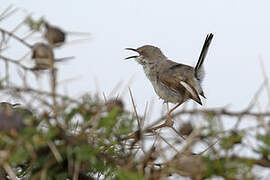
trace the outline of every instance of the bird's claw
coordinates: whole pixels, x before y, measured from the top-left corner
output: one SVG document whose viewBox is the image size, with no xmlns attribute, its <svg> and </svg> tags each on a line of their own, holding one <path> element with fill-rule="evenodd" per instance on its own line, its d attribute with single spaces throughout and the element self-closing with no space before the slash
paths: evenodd
<svg viewBox="0 0 270 180">
<path fill-rule="evenodd" d="M 168 127 L 173 127 L 174 123 L 171 119 L 172 118 L 169 118 L 165 121 L 164 125 Z"/>
</svg>

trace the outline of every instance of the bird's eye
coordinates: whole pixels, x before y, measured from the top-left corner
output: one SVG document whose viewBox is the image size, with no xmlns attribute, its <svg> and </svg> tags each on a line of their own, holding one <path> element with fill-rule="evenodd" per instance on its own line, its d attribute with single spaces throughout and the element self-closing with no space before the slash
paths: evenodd
<svg viewBox="0 0 270 180">
<path fill-rule="evenodd" d="M 147 52 L 145 50 L 141 50 L 140 53 L 142 55 L 145 57 L 148 57 Z"/>
</svg>

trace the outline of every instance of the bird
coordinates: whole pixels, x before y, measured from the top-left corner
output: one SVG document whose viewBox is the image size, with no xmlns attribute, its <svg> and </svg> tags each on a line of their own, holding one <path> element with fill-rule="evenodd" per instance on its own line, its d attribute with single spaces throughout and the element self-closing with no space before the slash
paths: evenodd
<svg viewBox="0 0 270 180">
<path fill-rule="evenodd" d="M 171 113 L 181 105 L 185 102 L 190 99 L 194 100 L 198 104 L 202 105 L 201 97 L 205 98 L 204 92 L 202 88 L 202 82 L 205 75 L 203 65 L 206 56 L 210 45 L 214 35 L 210 32 L 206 37 L 205 41 L 202 48 L 199 58 L 195 67 L 180 63 L 178 63 L 168 59 L 158 47 L 151 45 L 145 45 L 140 47 L 136 49 L 132 48 L 124 48 L 127 50 L 134 51 L 140 55 L 130 56 L 124 59 L 135 59 L 143 68 L 145 74 L 150 81 L 157 95 L 166 103 L 170 102 L 176 104 L 167 114 L 168 118 L 171 118 Z"/>
<path fill-rule="evenodd" d="M 46 69 L 53 68 L 54 57 L 54 53 L 52 48 L 48 44 L 37 42 L 39 43 L 35 43 L 32 47 L 32 59 L 36 60 L 35 61 L 35 65 L 34 69 Z"/>
<path fill-rule="evenodd" d="M 48 22 L 45 22 L 44 25 L 46 30 L 44 34 L 45 39 L 46 39 L 51 46 L 58 47 L 64 44 L 64 43 L 66 39 L 66 34 L 63 30 L 58 27 L 50 25 Z"/>
<path fill-rule="evenodd" d="M 46 21 L 44 21 L 44 25 L 45 29 L 43 36 L 47 41 L 50 45 L 51 46 L 54 48 L 60 47 L 66 44 L 67 42 L 68 36 L 73 35 L 80 35 L 87 36 L 91 35 L 89 33 L 81 32 L 74 32 L 66 31 L 59 27 L 51 25 L 51 24 Z M 87 40 L 85 39 L 80 39 L 83 40 Z M 71 43 L 72 41 L 68 42 Z M 76 41 L 78 41 L 77 39 Z"/>
<path fill-rule="evenodd" d="M 26 109 L 18 107 L 19 104 L 13 104 L 6 102 L 0 102 L 0 124 L 1 124 L 0 128 L 0 132 L 13 131 L 11 130 L 17 131 L 21 130 L 25 126 L 24 119 L 25 119 L 29 116 L 33 116 L 32 112 Z"/>
</svg>

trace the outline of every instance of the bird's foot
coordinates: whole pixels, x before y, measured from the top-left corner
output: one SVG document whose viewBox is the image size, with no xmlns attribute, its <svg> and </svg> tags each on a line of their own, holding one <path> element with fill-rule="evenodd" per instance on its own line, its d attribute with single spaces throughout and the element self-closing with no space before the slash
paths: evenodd
<svg viewBox="0 0 270 180">
<path fill-rule="evenodd" d="M 165 121 L 164 125 L 167 127 L 173 127 L 174 123 L 171 118 L 169 118 Z"/>
<path fill-rule="evenodd" d="M 152 132 L 162 128 L 165 127 L 173 127 L 174 122 L 170 119 L 167 119 L 164 123 L 158 126 L 152 128 L 146 131 L 151 132 Z"/>
</svg>

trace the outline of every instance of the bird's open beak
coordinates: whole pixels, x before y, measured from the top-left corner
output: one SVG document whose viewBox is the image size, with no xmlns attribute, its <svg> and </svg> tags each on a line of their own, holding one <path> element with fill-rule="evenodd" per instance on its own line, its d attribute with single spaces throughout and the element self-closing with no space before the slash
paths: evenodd
<svg viewBox="0 0 270 180">
<path fill-rule="evenodd" d="M 134 51 L 138 53 L 139 53 L 137 49 L 131 48 L 125 48 L 125 50 L 129 50 Z M 132 56 L 125 58 L 125 60 L 139 57 L 138 55 L 136 56 Z"/>
</svg>

